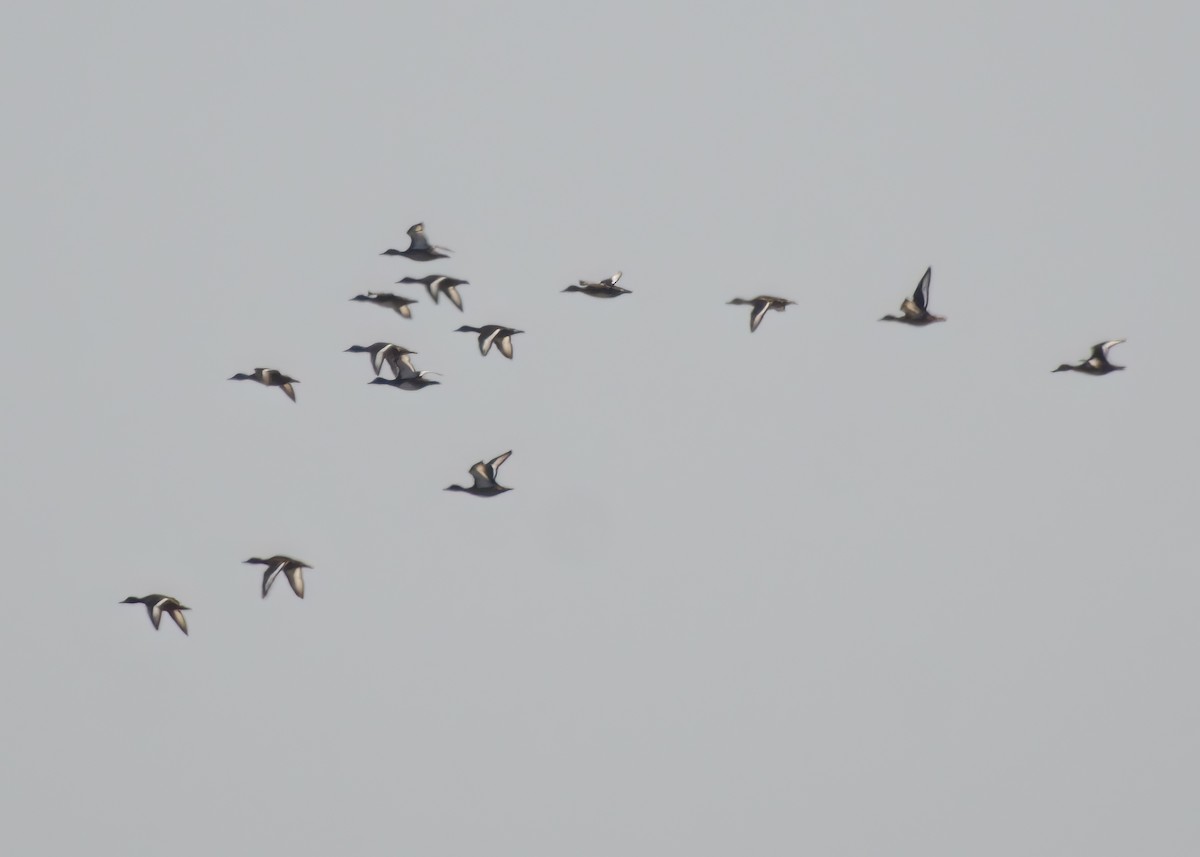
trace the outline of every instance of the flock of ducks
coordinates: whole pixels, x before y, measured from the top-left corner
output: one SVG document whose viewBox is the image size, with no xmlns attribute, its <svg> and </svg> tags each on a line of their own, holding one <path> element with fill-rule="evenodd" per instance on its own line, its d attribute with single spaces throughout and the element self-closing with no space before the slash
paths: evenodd
<svg viewBox="0 0 1200 857">
<path fill-rule="evenodd" d="M 395 343 L 377 342 L 367 346 L 353 345 L 344 351 L 369 354 L 374 377 L 369 383 L 413 391 L 441 383 L 428 377 L 434 372 L 416 369 L 412 356 L 417 353 Z M 275 579 L 282 573 L 297 597 L 304 598 L 304 571 L 312 566 L 284 554 L 264 558 L 252 557 L 243 563 L 264 566 L 261 593 L 265 599 Z M 919 327 L 947 320 L 929 311 L 929 297 L 932 267 L 926 269 L 911 297 L 903 299 L 899 315 L 885 315 L 881 319 Z M 499 469 L 513 453 L 509 450 L 488 461 L 478 461 L 468 470 L 474 480 L 470 486 L 450 485 L 445 490 L 492 498 L 513 489 L 497 483 Z M 188 628 L 184 611 L 191 610 L 169 595 L 152 594 L 144 596 L 130 596 L 120 603 L 145 605 L 154 629 L 159 629 L 163 613 L 167 613 L 186 636 Z M 461 325 L 455 332 L 476 334 L 481 355 L 486 356 L 494 345 L 505 358 L 513 359 L 512 337 L 525 332 L 505 325 L 490 324 L 479 327 Z M 411 242 L 406 250 L 389 249 L 380 254 L 424 262 L 447 258 L 452 250 L 428 243 L 423 222 L 406 230 Z M 463 302 L 457 287 L 469 284 L 466 280 L 436 274 L 418 278 L 406 276 L 396 284 L 422 284 L 435 305 L 443 294 L 462 312 Z M 1126 368 L 1112 364 L 1107 357 L 1110 349 L 1126 340 L 1116 339 L 1095 344 L 1088 358 L 1076 364 L 1062 364 L 1052 372 L 1074 371 L 1092 375 L 1103 375 Z M 576 292 L 597 298 L 610 299 L 632 293 L 618 284 L 623 274 L 619 271 L 600 281 L 579 280 L 577 285 L 568 285 L 562 292 Z M 751 307 L 750 331 L 755 333 L 769 310 L 782 312 L 796 301 L 773 296 L 761 295 L 749 299 L 733 298 L 728 304 Z M 252 380 L 268 387 L 278 387 L 296 403 L 295 385 L 300 381 L 272 368 L 256 368 L 253 373 L 237 373 L 228 380 Z M 350 300 L 376 304 L 411 319 L 414 300 L 390 293 L 370 292 Z M 393 372 L 390 379 L 381 374 L 385 365 Z"/>
</svg>

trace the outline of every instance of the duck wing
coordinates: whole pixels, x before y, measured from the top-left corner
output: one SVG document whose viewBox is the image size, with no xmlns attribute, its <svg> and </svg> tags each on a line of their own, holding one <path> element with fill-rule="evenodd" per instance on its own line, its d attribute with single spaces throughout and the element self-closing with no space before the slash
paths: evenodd
<svg viewBox="0 0 1200 857">
<path fill-rule="evenodd" d="M 304 594 L 303 566 L 299 565 L 284 567 L 284 573 L 295 594 L 303 600 Z"/>
<path fill-rule="evenodd" d="M 276 562 L 269 565 L 263 574 L 262 589 L 262 598 L 266 597 L 275 579 L 283 568 L 285 564 L 284 562 Z"/>
<path fill-rule="evenodd" d="M 1107 358 L 1107 353 L 1112 347 L 1125 341 L 1123 338 L 1116 340 L 1112 340 L 1096 344 L 1092 349 L 1091 360 L 1098 360 L 1104 362 Z"/>
<path fill-rule="evenodd" d="M 912 301 L 922 312 L 927 311 L 932 268 L 929 266 L 923 275 L 913 294 Z"/>
<path fill-rule="evenodd" d="M 505 463 L 512 454 L 512 449 L 487 462 L 486 467 L 490 478 L 494 481 L 497 476 L 499 468 Z"/>
<path fill-rule="evenodd" d="M 485 488 L 495 486 L 494 475 L 488 465 L 481 460 L 470 468 L 469 473 L 474 477 L 474 488 Z"/>
<path fill-rule="evenodd" d="M 169 614 L 183 633 L 188 636 L 188 629 L 186 619 L 180 605 L 168 607 Z"/>
<path fill-rule="evenodd" d="M 480 354 L 487 355 L 495 339 L 505 329 L 496 325 L 488 325 L 480 330 L 479 339 Z"/>
<path fill-rule="evenodd" d="M 750 322 L 750 326 L 751 332 L 756 331 L 766 313 L 770 308 L 772 303 L 770 300 L 758 298 L 752 304 L 752 310 Z"/>
<path fill-rule="evenodd" d="M 424 223 L 419 223 L 410 227 L 407 231 L 410 241 L 409 251 L 426 251 L 430 250 L 430 245 L 424 231 Z"/>
</svg>

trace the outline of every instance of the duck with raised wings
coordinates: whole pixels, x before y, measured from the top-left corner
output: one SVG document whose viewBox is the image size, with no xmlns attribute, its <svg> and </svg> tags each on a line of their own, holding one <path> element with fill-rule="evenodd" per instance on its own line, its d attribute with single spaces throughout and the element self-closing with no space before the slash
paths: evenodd
<svg viewBox="0 0 1200 857">
<path fill-rule="evenodd" d="M 419 223 L 410 227 L 407 231 L 410 241 L 410 246 L 405 250 L 390 249 L 383 251 L 382 255 L 402 256 L 415 261 L 430 261 L 441 258 L 446 258 L 452 252 L 449 248 L 431 245 L 426 237 L 424 223 Z"/>
<path fill-rule="evenodd" d="M 491 497 L 513 489 L 499 485 L 496 480 L 499 468 L 512 454 L 511 449 L 487 462 L 480 461 L 473 465 L 469 471 L 474 478 L 473 484 L 469 486 L 452 485 L 443 490 L 469 493 L 476 496 Z"/>
<path fill-rule="evenodd" d="M 1062 364 L 1052 372 L 1075 371 L 1093 375 L 1104 375 L 1114 371 L 1124 370 L 1126 367 L 1112 364 L 1108 358 L 1108 353 L 1111 348 L 1127 340 L 1121 339 L 1100 342 L 1095 345 L 1089 358 L 1077 364 Z"/>
<path fill-rule="evenodd" d="M 930 266 L 923 275 L 911 298 L 906 298 L 901 305 L 901 316 L 886 315 L 879 320 L 894 321 L 916 326 L 924 326 L 932 323 L 946 321 L 945 317 L 932 314 L 928 310 L 929 293 L 932 270 Z"/>
</svg>

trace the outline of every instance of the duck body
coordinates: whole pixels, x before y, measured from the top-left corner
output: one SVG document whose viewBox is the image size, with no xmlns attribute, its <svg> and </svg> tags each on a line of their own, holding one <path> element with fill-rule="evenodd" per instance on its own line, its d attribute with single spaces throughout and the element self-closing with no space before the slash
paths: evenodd
<svg viewBox="0 0 1200 857">
<path fill-rule="evenodd" d="M 294 402 L 297 401 L 293 385 L 300 382 L 298 380 L 285 375 L 277 370 L 264 368 L 256 368 L 253 373 L 239 373 L 227 379 L 236 381 L 252 380 L 264 385 L 278 387 Z"/>
<path fill-rule="evenodd" d="M 452 252 L 448 248 L 431 245 L 425 234 L 425 228 L 423 223 L 418 223 L 410 227 L 407 231 L 410 241 L 410 246 L 404 251 L 389 248 L 380 255 L 401 256 L 416 261 L 431 261 L 436 259 L 445 258 Z"/>
<path fill-rule="evenodd" d="M 297 597 L 304 599 L 304 590 L 303 569 L 311 569 L 312 567 L 298 560 L 282 555 L 276 555 L 265 559 L 253 557 L 243 562 L 246 564 L 266 565 L 263 576 L 262 585 L 262 598 L 266 598 L 270 588 L 276 577 L 282 572 L 286 578 Z"/>
<path fill-rule="evenodd" d="M 1074 371 L 1097 376 L 1108 374 L 1115 371 L 1123 371 L 1126 367 L 1112 364 L 1107 357 L 1108 351 L 1114 346 L 1124 342 L 1124 338 L 1100 343 L 1094 345 L 1090 357 L 1078 364 L 1062 364 L 1052 372 Z"/>
<path fill-rule="evenodd" d="M 469 486 L 452 485 L 443 490 L 468 493 L 476 496 L 491 497 L 513 490 L 507 487 L 499 485 L 496 480 L 499 468 L 512 454 L 511 449 L 487 462 L 479 461 L 470 468 L 469 472 L 473 477 L 473 484 Z"/>
<path fill-rule="evenodd" d="M 125 604 L 140 603 L 144 605 L 155 630 L 160 628 L 161 617 L 164 612 L 170 615 L 182 632 L 188 636 L 188 629 L 186 619 L 182 612 L 192 609 L 183 605 L 173 597 L 160 594 L 152 594 L 141 597 L 131 596 L 119 603 Z"/>
<path fill-rule="evenodd" d="M 450 301 L 462 312 L 463 306 L 461 296 L 457 290 L 458 286 L 469 284 L 469 281 L 441 275 L 430 275 L 421 278 L 405 277 L 396 284 L 423 284 L 432 301 L 437 305 L 440 295 L 445 294 Z"/>
<path fill-rule="evenodd" d="M 508 359 L 512 359 L 513 353 L 511 337 L 515 335 L 523 333 L 523 331 L 499 325 L 486 325 L 482 327 L 475 327 L 463 325 L 454 332 L 468 332 L 477 334 L 480 352 L 486 356 L 494 342 L 500 352 Z"/>
<path fill-rule="evenodd" d="M 945 317 L 934 315 L 928 311 L 928 304 L 932 270 L 930 266 L 923 275 L 911 298 L 906 298 L 901 305 L 901 316 L 886 315 L 879 320 L 899 322 L 913 326 L 925 326 L 933 323 L 946 321 Z"/>
<path fill-rule="evenodd" d="M 786 307 L 795 303 L 794 301 L 772 296 L 761 295 L 751 299 L 736 298 L 729 301 L 729 305 L 748 305 L 752 307 L 750 322 L 750 329 L 752 333 L 756 331 L 767 311 L 772 310 L 781 312 L 786 310 Z"/>
<path fill-rule="evenodd" d="M 418 301 L 389 293 L 369 292 L 363 295 L 358 295 L 350 299 L 351 301 L 366 302 L 393 310 L 405 318 L 412 319 L 412 312 L 410 306 Z"/>
</svg>

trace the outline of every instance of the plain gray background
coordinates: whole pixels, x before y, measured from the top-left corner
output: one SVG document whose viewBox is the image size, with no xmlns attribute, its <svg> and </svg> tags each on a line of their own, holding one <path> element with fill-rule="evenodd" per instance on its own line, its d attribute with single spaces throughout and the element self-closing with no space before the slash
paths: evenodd
<svg viewBox="0 0 1200 857">
<path fill-rule="evenodd" d="M 1182 4 L 694 4 L 665 2 L 349 3 L 13 3 L 0 35 L 5 95 L 3 520 L 7 567 L 0 633 L 4 682 L 0 848 L 12 854 L 912 854 L 1196 854 L 1198 756 L 1195 393 L 1198 12 Z M 465 314 L 420 296 L 412 321 L 347 298 L 430 272 L 464 277 Z M 406 344 L 444 383 L 416 394 L 369 386 L 368 358 L 341 349 L 381 339 Z M 264 602 L 249 556 L 280 552 L 312 563 L 304 602 L 281 583 Z M 513 448 L 502 497 L 486 501 L 441 491 L 476 461 Z M 923 330 L 879 323 L 934 265 L 931 309 L 950 321 Z M 442 265 L 379 257 L 417 220 L 456 254 Z M 1099 379 L 1049 370 L 1117 336 L 1130 339 L 1111 355 L 1130 370 Z M 190 638 L 118 600 L 154 591 L 192 606 Z M 515 360 L 481 356 L 462 323 L 518 326 Z M 747 310 L 724 302 L 765 292 L 800 301 L 749 335 Z M 604 302 L 559 290 L 621 268 L 632 295 Z M 278 391 L 225 379 L 262 365 L 299 377 L 295 406 Z"/>
</svg>

